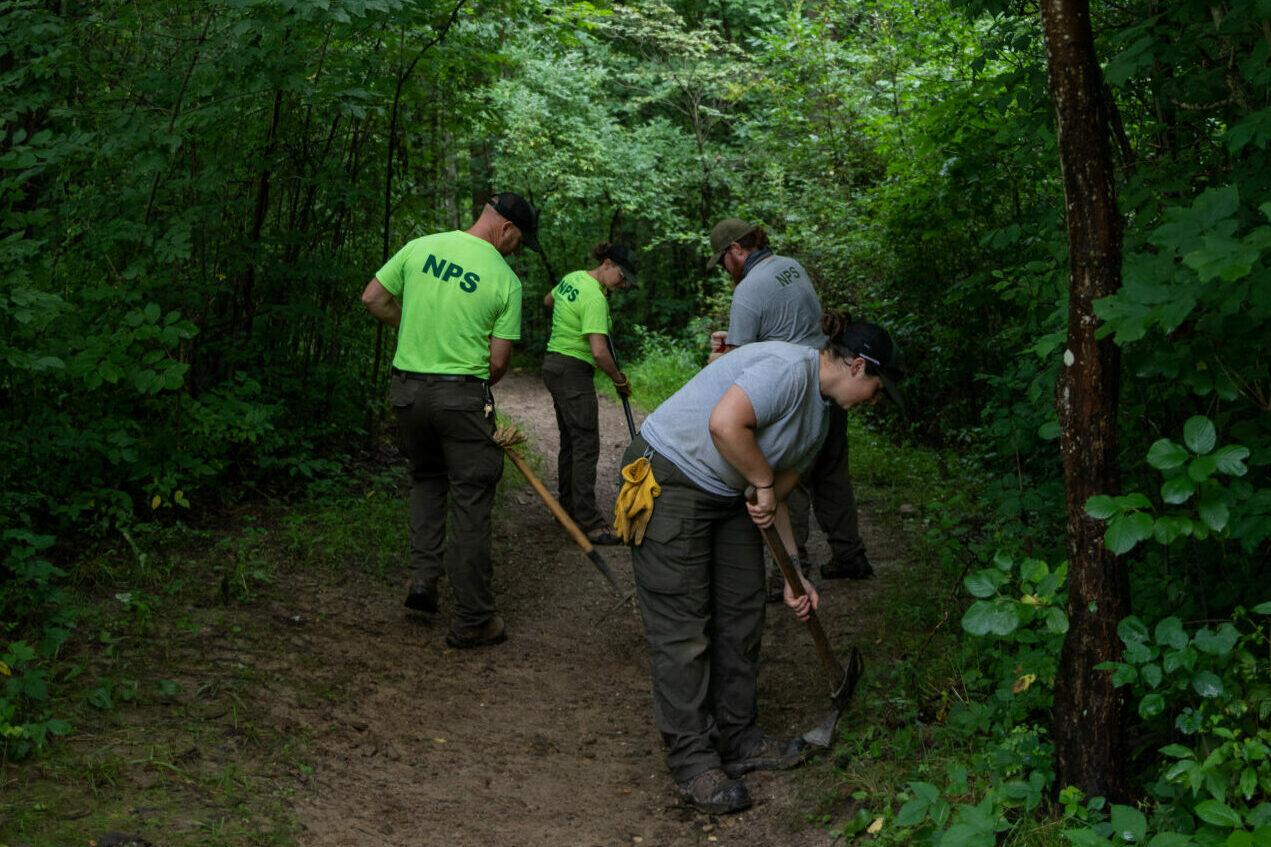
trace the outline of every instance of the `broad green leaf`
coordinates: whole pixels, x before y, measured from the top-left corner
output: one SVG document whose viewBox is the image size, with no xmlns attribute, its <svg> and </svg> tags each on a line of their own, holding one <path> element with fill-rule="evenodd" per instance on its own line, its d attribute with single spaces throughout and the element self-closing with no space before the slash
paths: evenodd
<svg viewBox="0 0 1271 847">
<path fill-rule="evenodd" d="M 1076 847 L 1105 847 L 1111 843 L 1107 838 L 1100 836 L 1090 829 L 1072 829 L 1062 831 L 1062 835 L 1072 843 Z"/>
<path fill-rule="evenodd" d="M 1196 484 L 1186 475 L 1180 475 L 1164 481 L 1161 487 L 1161 497 L 1164 502 L 1171 505 L 1178 505 L 1187 501 L 1196 492 Z"/>
<path fill-rule="evenodd" d="M 1152 467 L 1163 470 L 1179 467 L 1190 457 L 1185 448 L 1168 439 L 1164 438 L 1155 441 L 1147 453 L 1147 461 Z"/>
<path fill-rule="evenodd" d="M 993 833 L 980 830 L 966 824 L 957 823 L 948 829 L 941 840 L 941 847 L 994 847 L 996 839 Z"/>
<path fill-rule="evenodd" d="M 1253 847 L 1254 843 L 1254 837 L 1252 833 L 1242 829 L 1237 829 L 1232 831 L 1225 842 L 1225 847 Z"/>
<path fill-rule="evenodd" d="M 1138 712 L 1143 719 L 1149 719 L 1164 712 L 1166 705 L 1164 697 L 1160 692 L 1151 692 L 1143 697 L 1140 702 L 1138 708 Z"/>
<path fill-rule="evenodd" d="M 1110 495 L 1095 495 L 1087 500 L 1085 510 L 1088 515 L 1100 520 L 1107 520 L 1121 511 L 1117 506 L 1115 501 Z"/>
<path fill-rule="evenodd" d="M 1190 847 L 1195 843 L 1191 837 L 1180 833 L 1172 832 L 1162 832 L 1155 835 L 1148 843 L 1148 847 Z"/>
<path fill-rule="evenodd" d="M 1259 250 L 1229 236 L 1214 234 L 1206 236 L 1200 249 L 1186 253 L 1183 257 L 1184 264 L 1194 269 L 1204 283 L 1219 278 L 1229 283 L 1248 276 L 1259 259 Z"/>
<path fill-rule="evenodd" d="M 1028 582 L 1037 583 L 1049 574 L 1049 570 L 1047 564 L 1043 561 L 1035 559 L 1028 559 L 1020 566 L 1020 578 Z"/>
<path fill-rule="evenodd" d="M 1133 665 L 1122 663 L 1116 665 L 1112 677 L 1112 684 L 1116 687 L 1132 684 L 1138 681 L 1138 671 Z"/>
<path fill-rule="evenodd" d="M 1249 449 L 1241 445 L 1230 445 L 1218 449 L 1213 455 L 1217 471 L 1232 476 L 1243 476 L 1248 471 L 1244 461 L 1250 454 Z"/>
<path fill-rule="evenodd" d="M 1230 653 L 1239 639 L 1239 631 L 1229 623 L 1222 623 L 1216 633 L 1205 627 L 1199 630 L 1193 639 L 1193 643 L 1197 649 L 1203 652 L 1215 655 L 1226 655 Z"/>
<path fill-rule="evenodd" d="M 1224 689 L 1222 681 L 1217 675 L 1209 671 L 1202 670 L 1194 674 L 1191 681 L 1191 685 L 1194 691 L 1202 697 L 1207 699 L 1211 699 L 1221 696 Z"/>
<path fill-rule="evenodd" d="M 1198 455 L 1204 455 L 1210 453 L 1216 445 L 1217 435 L 1213 424 L 1206 416 L 1193 416 L 1184 424 L 1184 441 L 1188 449 Z"/>
<path fill-rule="evenodd" d="M 1271 601 L 1260 603 L 1252 608 L 1251 612 L 1255 614 L 1267 615 L 1271 615 Z"/>
<path fill-rule="evenodd" d="M 1239 782 L 1239 787 L 1241 795 L 1247 800 L 1251 800 L 1258 789 L 1259 780 L 1256 770 L 1252 767 L 1247 767 L 1242 770 Z"/>
<path fill-rule="evenodd" d="M 1187 634 L 1183 629 L 1181 621 L 1178 617 L 1170 616 L 1159 621 L 1155 629 L 1155 642 L 1159 645 L 1179 650 L 1185 647 L 1189 640 Z"/>
<path fill-rule="evenodd" d="M 895 823 L 903 827 L 912 827 L 922 822 L 925 818 L 929 805 L 926 801 L 915 799 L 905 803 L 898 812 Z"/>
<path fill-rule="evenodd" d="M 1192 532 L 1192 520 L 1182 516 L 1167 516 L 1156 519 L 1154 530 L 1154 538 L 1159 543 L 1168 545 L 1180 537 L 1190 536 Z"/>
<path fill-rule="evenodd" d="M 1126 644 L 1147 642 L 1150 638 L 1150 633 L 1143 621 L 1136 616 L 1130 615 L 1120 621 L 1117 628 L 1118 637 Z"/>
<path fill-rule="evenodd" d="M 1126 553 L 1138 543 L 1152 537 L 1155 527 L 1155 522 L 1151 515 L 1140 512 L 1117 515 L 1110 521 L 1104 536 L 1105 543 L 1112 552 L 1119 555 Z"/>
<path fill-rule="evenodd" d="M 1145 838 L 1147 830 L 1147 821 L 1145 816 L 1135 808 L 1128 806 L 1113 804 L 1110 810 L 1111 823 L 1114 829 L 1114 837 L 1126 842 L 1140 842 Z"/>
<path fill-rule="evenodd" d="M 1238 827 L 1242 825 L 1241 817 L 1238 813 L 1223 803 L 1212 799 L 1208 799 L 1197 804 L 1195 811 L 1197 815 L 1202 820 L 1213 825 L 1223 827 Z"/>
<path fill-rule="evenodd" d="M 909 783 L 909 787 L 915 796 L 928 804 L 936 803 L 940 798 L 940 790 L 934 785 L 930 783 L 919 781 L 914 781 Z"/>
<path fill-rule="evenodd" d="M 1210 478 L 1217 469 L 1217 460 L 1211 455 L 1197 457 L 1188 463 L 1187 470 L 1188 477 L 1197 483 L 1202 483 Z"/>
<path fill-rule="evenodd" d="M 1170 756 L 1176 758 L 1195 758 L 1195 753 L 1188 747 L 1178 744 L 1171 744 L 1161 748 L 1159 752 L 1164 755 Z"/>
<path fill-rule="evenodd" d="M 1069 628 L 1069 621 L 1065 611 L 1057 607 L 1050 607 L 1046 613 L 1046 627 L 1049 632 L 1057 634 L 1066 634 Z"/>
<path fill-rule="evenodd" d="M 1163 673 L 1160 665 L 1153 663 L 1143 665 L 1140 669 L 1140 677 L 1149 687 L 1155 689 L 1159 686 L 1163 678 Z"/>
<path fill-rule="evenodd" d="M 976 600 L 962 617 L 962 625 L 965 630 L 974 635 L 1008 635 L 1018 628 L 1021 619 L 1013 601 L 993 602 L 984 600 Z"/>
<path fill-rule="evenodd" d="M 1205 525 L 1214 532 L 1220 532 L 1227 526 L 1229 518 L 1229 510 L 1225 503 L 1217 499 L 1207 499 L 1200 502 L 1198 508 L 1199 514 Z"/>
<path fill-rule="evenodd" d="M 985 599 L 995 595 L 999 587 L 1009 579 L 1006 575 L 995 569 L 982 569 L 964 578 L 964 586 L 975 597 Z"/>
</svg>

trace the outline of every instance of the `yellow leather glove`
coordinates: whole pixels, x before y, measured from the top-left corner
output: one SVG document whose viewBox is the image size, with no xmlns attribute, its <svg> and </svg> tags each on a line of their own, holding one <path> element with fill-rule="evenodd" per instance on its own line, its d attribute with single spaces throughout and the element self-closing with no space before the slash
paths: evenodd
<svg viewBox="0 0 1271 847">
<path fill-rule="evenodd" d="M 616 501 L 614 529 L 625 543 L 639 545 L 642 541 L 654 506 L 653 499 L 660 495 L 660 488 L 653 475 L 649 459 L 642 457 L 623 467 L 622 472 L 624 482 Z"/>
</svg>

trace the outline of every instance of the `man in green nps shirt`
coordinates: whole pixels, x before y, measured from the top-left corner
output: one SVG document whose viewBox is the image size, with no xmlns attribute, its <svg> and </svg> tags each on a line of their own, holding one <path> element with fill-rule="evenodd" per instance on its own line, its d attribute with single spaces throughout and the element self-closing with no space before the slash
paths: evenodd
<svg viewBox="0 0 1271 847">
<path fill-rule="evenodd" d="M 411 466 L 410 518 L 412 581 L 406 601 L 407 608 L 435 614 L 438 607 L 438 582 L 444 566 L 452 591 L 452 615 L 446 645 L 460 649 L 500 643 L 506 639 L 505 623 L 496 612 L 492 586 L 491 513 L 496 486 L 503 469 L 503 450 L 492 440 L 495 417 L 490 387 L 507 372 L 513 342 L 520 339 L 522 284 L 504 259 L 524 245 L 539 252 L 536 211 L 522 196 L 507 191 L 493 196 L 470 229 L 429 235 L 409 242 L 378 271 L 362 295 L 363 304 L 380 321 L 399 330 L 389 397 L 397 418 L 400 442 Z M 449 498 L 450 540 L 446 543 L 447 499 Z"/>
</svg>

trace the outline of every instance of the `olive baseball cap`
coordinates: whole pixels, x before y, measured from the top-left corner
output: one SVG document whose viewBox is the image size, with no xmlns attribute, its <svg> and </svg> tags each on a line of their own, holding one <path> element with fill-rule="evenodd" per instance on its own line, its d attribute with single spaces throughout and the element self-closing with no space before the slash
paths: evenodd
<svg viewBox="0 0 1271 847">
<path fill-rule="evenodd" d="M 836 346 L 865 360 L 867 364 L 867 372 L 879 375 L 885 390 L 890 399 L 905 413 L 905 401 L 897 383 L 904 377 L 903 358 L 900 349 L 887 331 L 877 324 L 862 322 L 853 322 L 831 340 Z"/>
<path fill-rule="evenodd" d="M 493 196 L 489 202 L 495 211 L 514 224 L 521 232 L 523 245 L 542 255 L 542 250 L 536 235 L 538 227 L 538 214 L 530 203 L 520 195 L 512 192 L 501 192 Z"/>
<path fill-rule="evenodd" d="M 630 249 L 622 244 L 613 244 L 607 250 L 604 257 L 611 260 L 620 267 L 623 273 L 627 287 L 632 287 L 636 285 L 638 280 L 636 269 L 635 253 Z"/>
<path fill-rule="evenodd" d="M 720 261 L 730 245 L 756 230 L 758 226 L 737 218 L 728 218 L 717 223 L 710 233 L 710 246 L 712 254 L 706 265 L 706 269 L 710 270 Z"/>
</svg>

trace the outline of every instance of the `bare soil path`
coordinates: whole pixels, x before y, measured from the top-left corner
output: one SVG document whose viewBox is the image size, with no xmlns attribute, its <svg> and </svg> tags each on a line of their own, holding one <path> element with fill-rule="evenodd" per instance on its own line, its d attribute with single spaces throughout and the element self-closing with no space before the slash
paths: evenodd
<svg viewBox="0 0 1271 847">
<path fill-rule="evenodd" d="M 527 486 L 495 513 L 496 594 L 511 635 L 504 645 L 468 651 L 452 651 L 443 645 L 448 609 L 444 580 L 442 610 L 433 624 L 403 610 L 405 576 L 392 584 L 298 585 L 277 618 L 294 621 L 274 654 L 279 672 L 304 666 L 300 654 L 324 656 L 313 686 L 338 692 L 334 698 L 278 697 L 272 718 L 280 729 L 311 736 L 312 790 L 298 794 L 295 809 L 306 831 L 306 845 L 447 845 L 455 847 L 498 845 L 819 845 L 833 842 L 823 827 L 806 819 L 812 793 L 835 790 L 831 767 L 825 756 L 794 772 L 747 776 L 756 805 L 743 814 L 712 819 L 676 802 L 654 726 L 646 654 L 635 601 L 609 614 L 614 592 Z M 801 732 L 820 722 L 829 706 L 807 630 L 782 607 L 770 606 L 761 694 L 761 722 L 772 732 Z M 496 388 L 496 402 L 531 436 L 530 446 L 543 457 L 542 479 L 555 492 L 556 425 L 549 396 L 536 376 L 514 372 Z M 862 614 L 873 586 L 868 582 L 823 584 L 823 620 L 832 643 L 842 648 L 870 632 Z M 616 498 L 620 456 L 630 439 L 620 404 L 602 397 L 598 495 L 604 508 Z M 632 585 L 628 550 L 599 548 L 625 585 Z M 891 572 L 882 545 L 867 536 L 882 580 Z M 813 561 L 825 558 L 824 538 L 814 531 Z"/>
</svg>

